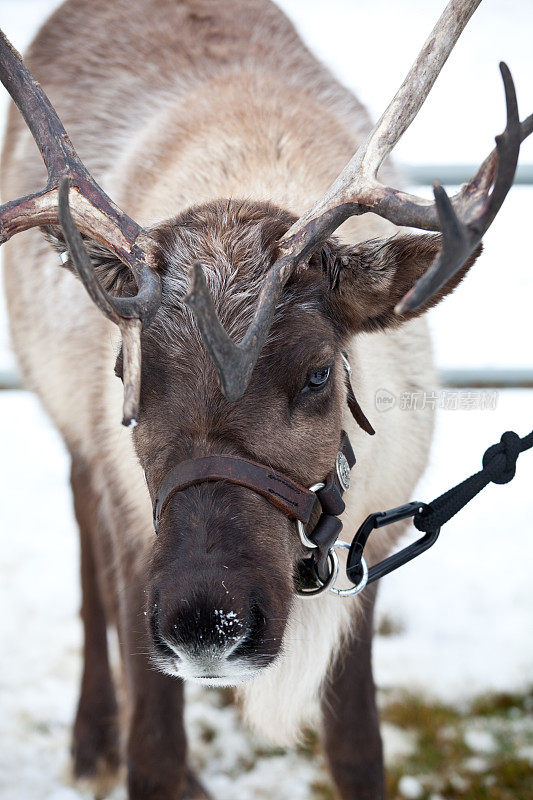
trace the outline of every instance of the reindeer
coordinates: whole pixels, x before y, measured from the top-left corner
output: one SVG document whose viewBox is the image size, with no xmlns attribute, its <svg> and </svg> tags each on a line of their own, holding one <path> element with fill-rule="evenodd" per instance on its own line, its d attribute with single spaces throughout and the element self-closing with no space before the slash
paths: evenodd
<svg viewBox="0 0 533 800">
<path fill-rule="evenodd" d="M 406 502 L 424 468 L 432 433 L 432 410 L 381 415 L 375 436 L 364 414 L 382 385 L 395 394 L 434 387 L 435 377 L 423 313 L 455 288 L 480 252 L 480 241 L 512 184 L 520 142 L 531 131 L 531 117 L 520 125 L 510 72 L 502 67 L 508 110 L 507 129 L 474 178 L 452 199 L 438 186 L 432 203 L 392 188 L 398 181 L 386 158 L 416 114 L 479 0 L 452 0 L 390 106 L 372 131 L 366 110 L 308 51 L 283 13 L 268 0 L 133 0 L 66 0 L 39 32 L 26 57 L 37 83 L 4 37 L 0 44 L 0 74 L 23 116 L 11 107 L 1 168 L 0 242 L 23 233 L 4 247 L 5 279 L 13 342 L 26 383 L 37 392 L 69 449 L 75 512 L 80 531 L 84 666 L 72 745 L 75 776 L 93 778 L 118 768 L 121 757 L 116 694 L 108 659 L 106 628 L 118 629 L 126 690 L 125 756 L 130 800 L 204 798 L 208 795 L 189 768 L 182 715 L 184 679 L 209 686 L 236 686 L 248 724 L 280 743 L 290 743 L 310 720 L 321 726 L 327 758 L 340 798 L 380 798 L 384 795 L 382 751 L 371 666 L 372 618 L 376 585 L 345 601 L 326 591 L 309 600 L 296 591 L 298 573 L 317 520 L 313 485 L 329 481 L 345 430 L 357 455 L 354 488 L 345 495 L 344 526 L 348 537 L 369 512 Z M 383 558 L 404 529 L 405 522 L 369 544 L 371 560 Z M 44 190 L 34 191 L 44 175 L 34 136 L 49 174 Z M 347 382 L 342 353 L 351 361 L 353 392 Z M 399 232 L 398 225 L 428 232 Z M 155 501 L 157 537 L 151 520 Z"/>
</svg>

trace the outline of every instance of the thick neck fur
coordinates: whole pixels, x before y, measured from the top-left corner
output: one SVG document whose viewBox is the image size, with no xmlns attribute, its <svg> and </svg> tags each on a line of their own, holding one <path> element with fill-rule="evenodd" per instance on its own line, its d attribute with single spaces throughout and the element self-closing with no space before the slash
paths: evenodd
<svg viewBox="0 0 533 800">
<path fill-rule="evenodd" d="M 190 206 L 221 198 L 271 202 L 288 211 L 299 214 L 324 192 L 344 165 L 357 140 L 355 132 L 348 119 L 293 87 L 280 85 L 278 74 L 250 69 L 229 75 L 225 74 L 200 85 L 185 98 L 167 104 L 141 132 L 109 177 L 113 192 L 127 205 L 128 212 L 145 224 L 165 219 Z M 345 226 L 352 241 L 377 236 L 391 230 L 391 225 L 384 220 L 366 215 L 365 219 L 355 219 Z M 132 190 L 138 185 L 143 187 L 142 194 Z"/>
</svg>

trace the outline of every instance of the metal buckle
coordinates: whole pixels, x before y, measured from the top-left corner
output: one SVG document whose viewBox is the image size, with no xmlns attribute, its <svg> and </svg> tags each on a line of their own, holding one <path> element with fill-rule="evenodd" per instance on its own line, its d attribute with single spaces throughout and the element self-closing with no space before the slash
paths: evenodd
<svg viewBox="0 0 533 800">
<path fill-rule="evenodd" d="M 346 457 L 342 451 L 339 451 L 337 455 L 335 464 L 337 477 L 340 485 L 343 491 L 346 492 L 350 488 L 351 473 L 348 461 Z"/>
</svg>

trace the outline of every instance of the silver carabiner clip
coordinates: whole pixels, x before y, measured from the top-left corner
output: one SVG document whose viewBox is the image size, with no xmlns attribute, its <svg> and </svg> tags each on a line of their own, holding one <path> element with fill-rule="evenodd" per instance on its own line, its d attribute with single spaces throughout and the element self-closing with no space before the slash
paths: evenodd
<svg viewBox="0 0 533 800">
<path fill-rule="evenodd" d="M 316 579 L 319 585 L 314 589 L 297 589 L 296 592 L 300 597 L 309 598 L 315 597 L 326 591 L 329 591 L 339 597 L 347 597 L 354 596 L 360 593 L 367 586 L 369 571 L 365 559 L 361 557 L 361 566 L 363 570 L 363 574 L 361 580 L 355 585 L 346 589 L 340 589 L 335 586 L 339 571 L 339 560 L 334 548 L 338 547 L 346 550 L 350 550 L 350 544 L 342 540 L 337 540 L 333 546 L 329 551 L 328 558 L 331 567 L 327 580 L 323 583 L 317 576 Z"/>
<path fill-rule="evenodd" d="M 362 556 L 360 563 L 363 573 L 361 580 L 356 584 L 349 588 L 343 589 L 336 588 L 333 584 L 329 586 L 329 591 L 339 597 L 345 597 L 354 596 L 360 593 L 366 586 L 368 581 L 369 573 L 368 567 L 364 558 Z M 334 547 L 338 547 L 349 551 L 351 546 L 348 542 L 341 540 L 337 540 L 334 545 Z"/>
</svg>

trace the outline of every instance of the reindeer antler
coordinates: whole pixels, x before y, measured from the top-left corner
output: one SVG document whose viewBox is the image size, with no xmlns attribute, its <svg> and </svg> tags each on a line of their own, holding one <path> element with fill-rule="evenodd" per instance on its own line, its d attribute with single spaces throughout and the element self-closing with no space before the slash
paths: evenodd
<svg viewBox="0 0 533 800">
<path fill-rule="evenodd" d="M 236 345 L 225 331 L 218 318 L 200 267 L 194 269 L 192 289 L 187 301 L 193 310 L 205 343 L 217 368 L 223 389 L 228 399 L 234 400 L 243 395 L 268 333 L 277 303 L 287 281 L 298 264 L 304 261 L 349 217 L 372 212 L 398 225 L 442 232 L 442 248 L 437 260 L 397 306 L 397 314 L 419 308 L 460 269 L 479 242 L 496 215 L 513 182 L 521 142 L 533 131 L 533 114 L 520 125 L 513 81 L 506 65 L 500 64 L 505 89 L 507 109 L 507 125 L 503 134 L 496 139 L 497 147 L 486 159 L 474 177 L 454 197 L 449 198 L 440 186 L 435 186 L 435 203 L 384 185 L 377 178 L 379 168 L 418 113 L 462 31 L 481 0 L 451 0 L 441 16 L 400 88 L 367 139 L 329 189 L 287 232 L 280 241 L 281 256 L 270 270 L 260 293 L 254 318 L 241 342 Z"/>
<path fill-rule="evenodd" d="M 475 249 L 496 216 L 513 183 L 522 141 L 533 131 L 533 114 L 520 124 L 515 88 L 509 68 L 503 61 L 499 63 L 505 90 L 507 117 L 506 127 L 503 133 L 496 137 L 496 147 L 482 165 L 474 177 L 453 198 L 449 198 L 445 190 L 437 181 L 434 185 L 435 208 L 438 214 L 439 226 L 438 230 L 442 231 L 442 247 L 437 259 L 402 299 L 394 311 L 399 314 L 417 310 L 455 275 Z"/>
<path fill-rule="evenodd" d="M 91 176 L 77 154 L 56 112 L 45 93 L 26 67 L 18 53 L 0 30 L 0 79 L 22 114 L 41 152 L 48 174 L 47 184 L 42 190 L 0 206 L 0 245 L 16 234 L 33 227 L 60 223 L 63 229 L 72 260 L 91 297 L 101 310 L 121 328 L 124 354 L 124 404 L 123 423 L 129 426 L 137 420 L 140 387 L 140 335 L 143 324 L 148 325 L 160 305 L 161 286 L 154 259 L 155 243 L 148 233 L 117 207 Z M 133 273 L 138 291 L 134 297 L 111 297 L 98 283 L 77 228 L 110 249 Z"/>
</svg>

